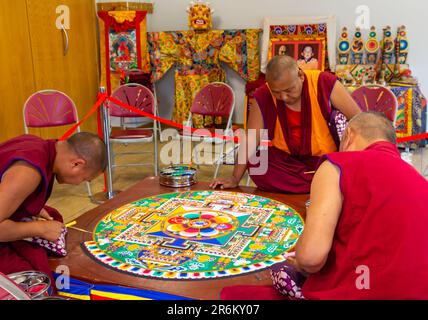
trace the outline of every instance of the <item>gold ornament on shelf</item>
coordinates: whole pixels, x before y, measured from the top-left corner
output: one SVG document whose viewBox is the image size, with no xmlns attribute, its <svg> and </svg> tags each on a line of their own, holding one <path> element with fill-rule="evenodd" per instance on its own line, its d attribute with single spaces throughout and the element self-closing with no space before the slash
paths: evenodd
<svg viewBox="0 0 428 320">
<path fill-rule="evenodd" d="M 350 47 L 350 43 L 348 37 L 348 32 L 346 27 L 343 27 L 342 30 L 341 36 L 339 40 L 337 48 L 338 52 L 338 64 L 342 65 L 346 65 L 349 63 Z"/>
<path fill-rule="evenodd" d="M 377 35 L 375 26 L 372 26 L 370 30 L 369 37 L 369 38 L 365 44 L 366 58 L 366 64 L 376 64 L 378 60 L 378 56 L 380 45 L 379 46 L 379 41 L 377 39 Z"/>
<path fill-rule="evenodd" d="M 394 62 L 394 54 L 395 44 L 392 35 L 391 28 L 392 27 L 388 26 L 383 29 L 382 51 L 382 63 L 387 64 L 393 64 Z"/>
<path fill-rule="evenodd" d="M 360 65 L 358 64 L 363 64 L 364 43 L 362 38 L 362 34 L 360 28 L 357 27 L 355 31 L 354 36 L 352 43 L 351 50 L 351 64 Z"/>
<path fill-rule="evenodd" d="M 403 25 L 399 27 L 397 31 L 396 46 L 398 53 L 397 57 L 396 58 L 398 62 L 396 63 L 401 64 L 406 64 L 409 47 L 408 40 L 407 41 L 406 27 Z"/>
</svg>

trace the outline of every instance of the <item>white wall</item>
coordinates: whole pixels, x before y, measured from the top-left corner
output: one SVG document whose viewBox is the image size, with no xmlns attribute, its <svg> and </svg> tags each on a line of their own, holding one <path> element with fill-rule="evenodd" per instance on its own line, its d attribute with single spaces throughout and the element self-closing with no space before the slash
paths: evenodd
<svg viewBox="0 0 428 320">
<path fill-rule="evenodd" d="M 394 35 L 398 26 L 403 24 L 407 26 L 407 30 L 410 47 L 408 62 L 415 77 L 420 81 L 423 92 L 428 93 L 428 67 L 427 63 L 428 43 L 425 24 L 427 19 L 428 1 L 416 0 L 303 0 L 298 1 L 292 0 L 211 0 L 211 5 L 214 10 L 214 28 L 221 29 L 244 28 L 262 28 L 263 17 L 284 17 L 292 15 L 314 16 L 335 14 L 339 33 L 342 26 L 347 26 L 352 31 L 358 15 L 355 11 L 358 6 L 367 5 L 370 10 L 370 24 L 376 26 L 378 31 L 378 37 L 380 40 L 381 28 L 387 25 L 391 25 Z M 148 31 L 188 30 L 186 9 L 190 1 L 186 0 L 159 0 L 154 2 L 154 14 L 148 17 Z M 160 108 L 162 116 L 170 116 L 173 104 L 174 87 L 173 82 L 173 72 L 169 72 L 157 85 L 158 93 L 161 103 Z M 232 71 L 228 69 L 228 79 L 237 94 L 237 110 L 235 114 L 235 121 L 242 123 L 244 88 L 244 82 Z M 104 0 L 98 0 L 102 2 L 109 2 Z"/>
</svg>

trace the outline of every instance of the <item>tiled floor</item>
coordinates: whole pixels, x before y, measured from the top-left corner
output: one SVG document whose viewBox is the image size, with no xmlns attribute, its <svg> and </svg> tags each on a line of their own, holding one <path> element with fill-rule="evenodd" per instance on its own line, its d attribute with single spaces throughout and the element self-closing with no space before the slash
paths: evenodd
<svg viewBox="0 0 428 320">
<path fill-rule="evenodd" d="M 87 211 L 96 206 L 89 199 L 84 185 L 78 186 L 61 185 L 55 184 L 53 192 L 48 204 L 58 209 L 62 214 L 66 222 L 72 221 Z M 154 171 L 152 166 L 143 167 L 120 167 L 115 169 L 113 180 L 114 189 L 123 190 L 131 186 L 146 177 L 152 175 Z M 422 148 L 412 151 L 412 163 L 419 172 L 426 170 L 426 176 L 428 177 L 428 160 L 428 148 Z M 212 179 L 215 167 L 212 165 L 201 165 L 198 171 L 198 179 L 202 181 L 211 181 Z M 152 145 L 148 144 L 142 147 L 136 145 L 118 146 L 114 148 L 115 152 L 134 152 L 143 149 L 147 151 L 153 150 Z M 153 154 L 146 154 L 139 156 L 122 156 L 117 163 L 123 163 L 130 160 L 153 163 Z M 102 175 L 91 183 L 93 193 L 102 192 L 104 181 Z M 233 167 L 229 165 L 223 165 L 220 170 L 219 176 L 227 176 L 232 173 Z M 165 141 L 159 147 L 166 146 Z M 191 159 L 184 159 L 186 164 Z M 245 184 L 246 180 L 244 179 L 240 182 Z M 165 167 L 165 164 L 161 164 L 160 167 Z"/>
</svg>

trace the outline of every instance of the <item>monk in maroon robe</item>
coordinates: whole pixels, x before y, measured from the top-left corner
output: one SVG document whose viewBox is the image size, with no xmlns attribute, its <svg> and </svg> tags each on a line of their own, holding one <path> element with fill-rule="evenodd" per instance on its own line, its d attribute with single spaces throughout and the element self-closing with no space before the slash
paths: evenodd
<svg viewBox="0 0 428 320">
<path fill-rule="evenodd" d="M 61 215 L 54 209 L 45 206 L 50 196 L 55 178 L 60 183 L 77 185 L 84 181 L 89 181 L 103 172 L 107 164 L 105 143 L 94 134 L 82 132 L 74 135 L 65 141 L 46 140 L 30 135 L 23 135 L 0 144 L 0 272 L 6 274 L 29 270 L 36 270 L 51 274 L 45 249 L 36 244 L 22 240 L 33 237 L 39 237 L 53 242 L 57 240 L 63 227 Z M 37 221 L 22 222 L 23 218 L 38 217 Z"/>
<path fill-rule="evenodd" d="M 308 299 L 428 299 L 428 234 L 425 229 L 428 224 L 428 181 L 410 165 L 401 159 L 395 140 L 395 130 L 391 122 L 382 115 L 374 113 L 362 113 L 351 120 L 341 144 L 341 151 L 325 155 L 321 160 L 311 186 L 311 204 L 307 211 L 305 228 L 296 245 L 294 267 L 308 276 L 302 287 L 303 296 Z M 222 293 L 222 299 L 251 299 L 259 297 L 258 292 L 265 292 L 265 298 L 279 299 L 272 287 L 241 286 L 225 288 Z"/>
<path fill-rule="evenodd" d="M 324 156 L 314 179 L 311 189 L 311 204 L 307 213 L 305 229 L 296 246 L 296 264 L 298 268 L 309 274 L 302 291 L 304 296 L 309 299 L 428 299 L 428 234 L 425 229 L 428 224 L 428 181 L 410 165 L 401 159 L 395 140 L 395 130 L 391 122 L 382 115 L 374 113 L 363 113 L 352 119 L 346 131 L 341 146 L 341 151 Z"/>
<path fill-rule="evenodd" d="M 292 193 L 308 193 L 316 165 L 323 154 L 336 151 L 340 142 L 334 121 L 334 112 L 340 111 L 349 119 L 360 112 L 359 107 L 335 76 L 328 72 L 312 71 L 302 71 L 291 57 L 285 56 L 275 56 L 268 64 L 266 72 L 266 84 L 257 89 L 254 95 L 256 103 L 251 106 L 247 126 L 247 135 L 242 137 L 241 146 L 238 153 L 238 163 L 235 167 L 232 177 L 215 179 L 210 187 L 232 188 L 238 185 L 247 168 L 252 179 L 259 189 L 268 191 Z M 273 144 L 265 150 L 256 151 L 260 144 L 261 129 L 267 130 L 267 138 Z M 263 159 L 267 159 L 265 170 L 252 170 L 263 165 Z M 249 137 L 250 131 L 255 132 L 254 138 Z M 253 159 L 260 158 L 260 163 L 254 163 Z M 246 148 L 241 147 L 246 144 Z"/>
</svg>

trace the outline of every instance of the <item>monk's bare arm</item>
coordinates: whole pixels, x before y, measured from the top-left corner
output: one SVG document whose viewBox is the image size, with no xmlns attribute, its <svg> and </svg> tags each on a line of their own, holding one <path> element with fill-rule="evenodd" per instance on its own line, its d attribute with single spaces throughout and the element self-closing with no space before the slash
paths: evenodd
<svg viewBox="0 0 428 320">
<path fill-rule="evenodd" d="M 0 184 L 0 222 L 1 222 L 9 218 L 18 208 L 27 197 L 36 190 L 41 181 L 41 175 L 36 169 L 25 162 L 19 161 L 9 167 L 3 175 Z"/>
<path fill-rule="evenodd" d="M 334 107 L 344 114 L 348 120 L 352 119 L 355 115 L 361 112 L 361 111 L 357 104 L 353 99 L 347 89 L 337 80 L 330 97 L 330 100 Z"/>
<path fill-rule="evenodd" d="M 296 264 L 298 269 L 307 273 L 314 273 L 319 271 L 324 265 L 331 249 L 333 238 L 342 207 L 342 196 L 340 188 L 340 172 L 338 168 L 328 161 L 325 161 L 316 172 L 311 187 L 311 203 L 306 216 L 305 228 L 296 246 Z"/>
<path fill-rule="evenodd" d="M 36 169 L 25 162 L 20 161 L 13 164 L 3 175 L 0 184 L 0 242 L 5 242 L 19 240 L 30 237 L 43 235 L 43 225 L 39 222 L 15 222 L 9 219 L 12 215 L 29 195 L 37 188 L 41 180 L 41 175 Z"/>
<path fill-rule="evenodd" d="M 240 147 L 238 153 L 239 156 L 238 159 L 245 159 L 245 163 L 241 161 L 243 163 L 235 165 L 233 175 L 239 182 L 246 170 L 247 166 L 248 159 L 256 153 L 257 148 L 260 144 L 260 131 L 264 128 L 264 124 L 261 112 L 258 105 L 255 100 L 250 108 L 249 115 L 247 125 L 247 130 L 246 135 L 247 136 L 243 137 L 241 145 L 245 145 L 248 147 Z M 255 141 L 252 139 L 254 136 L 253 134 L 249 135 L 249 130 L 253 130 L 253 133 L 255 133 Z"/>
</svg>

